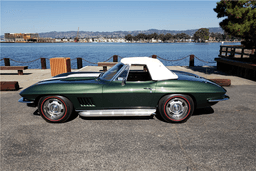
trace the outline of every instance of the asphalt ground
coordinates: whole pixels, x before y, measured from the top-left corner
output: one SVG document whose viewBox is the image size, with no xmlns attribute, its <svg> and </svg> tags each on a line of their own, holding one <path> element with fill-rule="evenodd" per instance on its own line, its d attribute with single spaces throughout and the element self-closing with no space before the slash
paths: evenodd
<svg viewBox="0 0 256 171">
<path fill-rule="evenodd" d="M 16 170 L 34 171 L 39 170 L 59 170 L 63 171 L 78 170 L 126 170 L 167 171 L 219 170 L 244 171 L 256 170 L 256 101 L 255 96 L 256 92 L 255 85 L 233 85 L 230 87 L 226 87 L 230 100 L 221 102 L 209 108 L 196 110 L 194 115 L 185 123 L 179 124 L 175 124 L 167 123 L 156 117 L 129 117 L 125 118 L 121 117 L 93 118 L 88 119 L 77 116 L 72 118 L 70 121 L 62 124 L 54 124 L 45 122 L 37 113 L 36 108 L 30 108 L 23 104 L 18 102 L 19 96 L 18 92 L 13 91 L 1 93 L 1 165 L 0 167 L 2 171 Z"/>
<path fill-rule="evenodd" d="M 256 170 L 255 144 L 256 134 L 256 117 L 255 106 L 256 82 L 216 71 L 216 68 L 208 67 L 187 67 L 171 66 L 169 69 L 190 72 L 209 79 L 214 78 L 231 79 L 231 87 L 226 87 L 230 100 L 219 103 L 211 108 L 196 110 L 194 115 L 184 124 L 168 124 L 157 117 L 132 117 L 82 118 L 76 115 L 68 122 L 63 124 L 53 124 L 45 122 L 38 114 L 36 108 L 30 108 L 23 104 L 17 102 L 20 97 L 18 93 L 23 89 L 43 79 L 51 78 L 51 70 L 29 69 L 24 71 L 24 75 L 17 75 L 17 71 L 0 71 L 0 81 L 18 81 L 21 89 L 17 91 L 0 91 L 1 147 L 1 161 L 0 170 L 6 171 L 13 170 L 114 170 L 182 170 L 186 171 L 195 170 Z M 86 66 L 79 71 L 100 71 L 102 67 Z"/>
</svg>

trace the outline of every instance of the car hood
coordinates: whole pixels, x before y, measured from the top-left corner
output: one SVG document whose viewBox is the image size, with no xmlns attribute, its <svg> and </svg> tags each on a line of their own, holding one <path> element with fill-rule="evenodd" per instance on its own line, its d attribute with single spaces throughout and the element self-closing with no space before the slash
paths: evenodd
<svg viewBox="0 0 256 171">
<path fill-rule="evenodd" d="M 69 73 L 64 73 L 60 74 L 48 79 L 43 80 L 42 82 L 46 81 L 59 80 L 68 80 L 70 81 L 75 80 L 73 81 L 78 80 L 84 80 L 93 79 L 97 77 L 102 73 L 100 72 L 67 72 Z"/>
<path fill-rule="evenodd" d="M 84 73 L 66 73 L 54 77 L 50 79 L 43 80 L 21 91 L 20 94 L 22 96 L 36 94 L 65 94 L 69 93 L 70 94 L 77 94 L 81 93 L 81 91 L 84 93 L 89 93 L 93 89 L 97 93 L 101 93 L 102 91 L 102 86 L 105 82 L 96 78 L 98 77 L 93 77 L 95 73 L 87 73 L 87 75 Z"/>
</svg>

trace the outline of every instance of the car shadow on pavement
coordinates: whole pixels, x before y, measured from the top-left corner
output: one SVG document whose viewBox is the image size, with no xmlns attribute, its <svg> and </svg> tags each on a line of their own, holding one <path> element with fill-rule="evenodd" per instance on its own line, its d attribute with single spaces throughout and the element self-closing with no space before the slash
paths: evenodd
<svg viewBox="0 0 256 171">
<path fill-rule="evenodd" d="M 78 114 L 77 112 L 73 112 L 69 119 L 66 121 L 64 122 L 69 122 L 77 118 Z M 40 114 L 37 108 L 33 113 L 34 116 L 40 116 Z"/>
<path fill-rule="evenodd" d="M 162 118 L 158 112 L 156 112 L 156 115 L 146 116 L 118 116 L 120 117 L 115 116 L 107 117 L 109 116 L 97 117 L 83 117 L 78 115 L 78 113 L 77 112 L 73 112 L 71 116 L 66 122 L 69 122 L 75 119 L 79 116 L 79 119 L 80 118 L 84 120 L 149 120 L 154 119 L 154 117 L 161 121 L 166 122 L 166 121 L 162 119 Z M 193 116 L 204 115 L 213 114 L 214 112 L 213 108 L 211 107 L 206 107 L 208 108 L 197 109 L 194 111 Z M 38 109 L 36 109 L 33 114 L 35 116 L 40 116 Z"/>
<path fill-rule="evenodd" d="M 197 109 L 194 111 L 193 116 L 200 115 L 204 115 L 213 114 L 214 112 L 213 108 L 211 107 L 206 107 L 208 108 L 203 108 Z"/>
<path fill-rule="evenodd" d="M 197 116 L 204 115 L 213 114 L 214 112 L 213 108 L 212 107 L 208 107 L 206 108 L 196 109 L 194 112 L 192 116 Z M 168 122 L 164 120 L 160 115 L 158 111 L 157 110 L 155 117 L 159 120 L 164 122 Z M 175 123 L 175 124 L 179 124 L 184 122 L 177 122 L 179 123 Z"/>
<path fill-rule="evenodd" d="M 17 73 L 0 73 L 0 75 L 20 75 Z M 33 73 L 23 73 L 23 75 L 31 75 Z"/>
</svg>

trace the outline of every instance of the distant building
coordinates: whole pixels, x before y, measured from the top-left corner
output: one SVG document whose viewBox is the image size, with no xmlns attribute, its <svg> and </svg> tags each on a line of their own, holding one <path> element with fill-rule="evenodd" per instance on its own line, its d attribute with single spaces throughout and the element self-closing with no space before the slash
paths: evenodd
<svg viewBox="0 0 256 171">
<path fill-rule="evenodd" d="M 62 39 L 59 38 L 55 39 L 55 42 L 61 42 L 61 40 Z"/>
<path fill-rule="evenodd" d="M 39 38 L 39 34 L 37 33 L 5 33 L 5 42 L 37 42 Z"/>
</svg>

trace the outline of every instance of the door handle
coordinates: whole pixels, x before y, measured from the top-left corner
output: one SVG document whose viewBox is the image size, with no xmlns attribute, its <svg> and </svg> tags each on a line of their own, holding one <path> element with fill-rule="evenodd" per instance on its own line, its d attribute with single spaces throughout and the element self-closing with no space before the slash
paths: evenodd
<svg viewBox="0 0 256 171">
<path fill-rule="evenodd" d="M 143 88 L 145 89 L 152 90 L 152 88 Z"/>
</svg>

